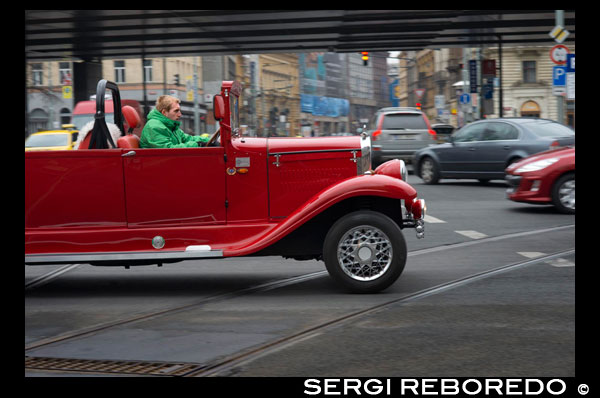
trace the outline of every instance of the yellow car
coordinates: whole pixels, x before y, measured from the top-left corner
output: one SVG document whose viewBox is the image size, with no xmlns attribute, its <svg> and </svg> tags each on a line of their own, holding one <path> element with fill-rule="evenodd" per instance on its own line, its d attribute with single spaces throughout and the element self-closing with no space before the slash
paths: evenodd
<svg viewBox="0 0 600 398">
<path fill-rule="evenodd" d="M 78 135 L 78 131 L 68 129 L 70 130 L 61 130 L 43 131 L 32 134 L 25 140 L 25 151 L 50 150 L 72 150 Z"/>
</svg>

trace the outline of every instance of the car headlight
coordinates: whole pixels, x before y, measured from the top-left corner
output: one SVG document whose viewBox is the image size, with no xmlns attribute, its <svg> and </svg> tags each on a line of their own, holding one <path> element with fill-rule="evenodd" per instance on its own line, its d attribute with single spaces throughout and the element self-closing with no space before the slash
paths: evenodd
<svg viewBox="0 0 600 398">
<path fill-rule="evenodd" d="M 549 158 L 547 159 L 539 160 L 532 163 L 527 164 L 518 168 L 515 172 L 518 173 L 537 171 L 541 170 L 553 164 L 559 160 L 558 158 Z"/>
<path fill-rule="evenodd" d="M 360 143 L 361 141 L 361 157 L 357 172 L 358 175 L 364 174 L 366 172 L 371 170 L 371 141 L 370 136 L 366 133 L 362 133 Z"/>
</svg>

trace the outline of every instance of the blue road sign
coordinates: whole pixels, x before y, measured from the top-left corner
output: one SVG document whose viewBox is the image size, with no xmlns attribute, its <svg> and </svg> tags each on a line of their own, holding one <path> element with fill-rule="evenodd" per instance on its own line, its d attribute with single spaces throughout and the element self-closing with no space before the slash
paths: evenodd
<svg viewBox="0 0 600 398">
<path fill-rule="evenodd" d="M 459 101 L 462 104 L 469 104 L 471 100 L 470 95 L 466 93 L 465 93 L 460 96 Z"/>
<path fill-rule="evenodd" d="M 565 86 L 566 82 L 566 77 L 567 67 L 565 66 L 554 66 L 553 69 L 553 86 Z"/>
<path fill-rule="evenodd" d="M 566 67 L 567 68 L 566 72 L 575 72 L 575 54 L 567 54 L 567 58 Z"/>
</svg>

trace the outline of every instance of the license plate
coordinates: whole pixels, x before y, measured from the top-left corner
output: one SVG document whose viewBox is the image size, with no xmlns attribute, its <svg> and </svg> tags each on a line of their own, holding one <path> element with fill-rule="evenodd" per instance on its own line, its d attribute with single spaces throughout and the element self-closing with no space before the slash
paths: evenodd
<svg viewBox="0 0 600 398">
<path fill-rule="evenodd" d="M 417 138 L 417 135 L 407 134 L 400 134 L 396 135 L 393 135 L 394 139 L 397 140 L 413 140 Z"/>
</svg>

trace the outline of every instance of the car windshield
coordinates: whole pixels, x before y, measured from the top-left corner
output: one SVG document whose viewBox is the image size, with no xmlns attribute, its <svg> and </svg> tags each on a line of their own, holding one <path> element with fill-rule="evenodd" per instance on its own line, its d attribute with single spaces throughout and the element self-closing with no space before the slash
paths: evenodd
<svg viewBox="0 0 600 398">
<path fill-rule="evenodd" d="M 382 127 L 383 130 L 390 129 L 427 129 L 427 126 L 423 117 L 421 114 L 389 114 L 385 115 Z"/>
<path fill-rule="evenodd" d="M 231 126 L 232 132 L 235 132 L 239 130 L 239 99 L 238 97 L 234 95 L 230 95 L 229 100 L 230 104 L 231 120 Z"/>
<path fill-rule="evenodd" d="M 75 126 L 74 130 L 81 130 L 83 126 L 89 122 L 94 120 L 94 114 L 79 114 L 77 115 L 73 115 L 72 118 L 72 122 Z M 114 113 L 106 113 L 105 115 L 105 119 L 107 123 L 114 123 Z"/>
<path fill-rule="evenodd" d="M 43 147 L 66 146 L 69 144 L 68 138 L 68 134 L 40 134 L 38 135 L 31 135 L 25 142 L 25 147 Z"/>
<path fill-rule="evenodd" d="M 527 122 L 521 124 L 524 126 L 536 135 L 540 137 L 557 137 L 574 136 L 575 132 L 571 129 L 561 124 L 552 121 L 539 120 L 535 121 Z"/>
</svg>

